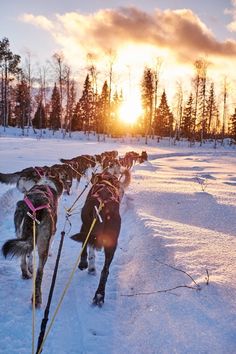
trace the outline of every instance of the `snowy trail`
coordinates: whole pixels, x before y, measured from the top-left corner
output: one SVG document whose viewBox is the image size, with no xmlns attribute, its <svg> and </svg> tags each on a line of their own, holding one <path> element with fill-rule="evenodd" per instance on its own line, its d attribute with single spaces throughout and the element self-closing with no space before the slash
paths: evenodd
<svg viewBox="0 0 236 354">
<path fill-rule="evenodd" d="M 97 252 L 96 257 L 97 274 L 93 277 L 86 272 L 77 270 L 44 346 L 43 354 L 122 354 L 127 351 L 131 354 L 207 353 L 212 354 L 235 353 L 236 343 L 236 270 L 236 240 L 235 235 L 236 225 L 235 154 L 229 153 L 227 158 L 219 153 L 173 152 L 163 151 L 161 159 L 157 158 L 157 154 L 150 149 L 150 159 L 146 164 L 134 166 L 132 183 L 121 204 L 122 225 L 118 247 L 111 267 L 107 285 L 105 303 L 102 309 L 90 305 L 98 283 L 104 259 L 103 252 Z M 32 313 L 30 303 L 32 282 L 20 279 L 19 260 L 6 260 L 1 257 L 0 262 L 1 285 L 0 290 L 0 354 L 27 354 L 31 352 Z M 81 246 L 67 237 L 80 228 L 80 209 L 85 198 L 86 192 L 79 202 L 75 214 L 71 217 L 72 227 L 66 226 L 67 234 L 65 240 L 50 314 L 51 318 L 76 260 Z M 51 254 L 46 265 L 43 281 L 43 307 L 36 312 L 36 340 L 46 303 L 58 246 L 65 219 L 65 207 L 69 207 L 83 188 L 85 180 L 76 191 L 75 185 L 71 196 L 61 196 L 57 232 Z M 16 200 L 22 197 L 15 189 L 8 186 L 0 185 L 0 230 L 1 234 L 0 247 L 5 240 L 14 236 L 13 217 Z M 201 286 L 202 290 L 198 291 L 186 287 L 163 293 L 156 292 L 179 286 L 193 286 L 191 279 L 185 274 L 160 263 L 161 262 L 185 271 Z M 47 158 L 48 163 L 54 162 L 60 153 L 54 147 Z M 204 192 L 196 177 L 208 182 Z M 206 285 L 206 268 L 209 272 L 210 285 Z M 64 155 L 70 157 L 68 150 Z M 57 146 L 53 141 L 52 147 Z M 131 146 L 129 150 L 136 149 Z"/>
</svg>

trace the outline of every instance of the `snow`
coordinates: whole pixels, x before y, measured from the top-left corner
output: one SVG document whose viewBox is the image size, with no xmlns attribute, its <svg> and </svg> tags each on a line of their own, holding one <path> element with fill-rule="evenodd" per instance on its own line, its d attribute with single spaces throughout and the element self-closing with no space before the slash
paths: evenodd
<svg viewBox="0 0 236 354">
<path fill-rule="evenodd" d="M 236 156 L 234 148 L 218 146 L 215 150 L 212 144 L 190 147 L 181 142 L 174 146 L 165 141 L 158 144 L 152 140 L 146 146 L 141 139 L 110 140 L 98 143 L 95 137 L 75 134 L 62 140 L 59 135 L 53 136 L 45 134 L 41 140 L 31 136 L 19 136 L 19 131 L 9 129 L 5 132 L 0 128 L 0 172 L 13 172 L 29 166 L 51 165 L 58 162 L 60 157 L 69 158 L 86 153 L 91 154 L 117 149 L 121 155 L 130 150 L 138 151 L 147 150 L 149 161 L 132 168 L 132 182 L 121 203 L 122 227 L 117 250 L 110 269 L 104 306 L 100 308 L 90 306 L 98 283 L 104 258 L 103 251 L 96 254 L 97 274 L 93 276 L 84 271 L 76 271 L 44 345 L 43 353 L 58 354 L 143 354 L 236 353 Z M 5 259 L 0 255 L 0 354 L 29 354 L 32 349 L 32 318 L 31 299 L 32 281 L 21 279 L 18 259 Z M 70 219 L 72 225 L 66 224 L 66 234 L 60 262 L 58 275 L 49 317 L 49 324 L 82 247 L 68 237 L 80 229 L 80 213 L 87 191 L 79 201 Z M 48 259 L 45 269 L 42 288 L 43 292 L 43 305 L 36 313 L 35 342 L 37 340 L 46 303 L 61 233 L 65 223 L 65 207 L 70 207 L 86 183 L 84 178 L 79 186 L 73 185 L 73 193 L 69 196 L 63 195 L 60 200 L 59 214 L 56 237 L 52 249 L 52 256 Z M 14 186 L 0 184 L 0 248 L 6 240 L 14 237 L 13 217 L 16 201 L 23 197 Z M 209 275 L 209 283 L 207 286 L 207 271 Z"/>
</svg>

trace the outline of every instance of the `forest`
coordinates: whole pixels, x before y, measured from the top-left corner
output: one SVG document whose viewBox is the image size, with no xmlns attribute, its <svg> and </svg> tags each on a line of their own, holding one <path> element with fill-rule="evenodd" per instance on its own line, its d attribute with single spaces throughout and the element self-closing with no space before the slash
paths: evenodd
<svg viewBox="0 0 236 354">
<path fill-rule="evenodd" d="M 83 72 L 84 77 L 77 79 L 71 68 L 65 61 L 63 53 L 55 53 L 45 66 L 38 68 L 37 73 L 32 69 L 32 61 L 29 53 L 23 65 L 21 56 L 12 52 L 9 39 L 5 37 L 0 42 L 0 68 L 1 72 L 0 107 L 0 123 L 5 129 L 9 126 L 20 128 L 24 136 L 30 128 L 42 135 L 45 128 L 54 131 L 60 130 L 64 137 L 66 133 L 70 136 L 73 131 L 82 131 L 88 134 L 92 133 L 97 135 L 98 141 L 107 135 L 113 137 L 121 137 L 128 133 L 134 136 L 143 136 L 147 144 L 148 137 L 152 138 L 156 137 L 158 141 L 164 137 L 169 137 L 175 140 L 186 139 L 193 145 L 197 140 L 202 144 L 206 139 L 219 140 L 223 143 L 225 138 L 230 138 L 231 144 L 236 142 L 236 109 L 229 108 L 230 93 L 228 79 L 225 77 L 221 93 L 217 95 L 214 81 L 208 79 L 208 62 L 206 58 L 197 58 L 193 64 L 193 73 L 188 92 L 184 91 L 181 83 L 177 83 L 173 104 L 171 104 L 166 90 L 161 88 L 160 83 L 161 58 L 157 58 L 155 69 L 146 65 L 143 69 L 143 74 L 139 84 L 140 102 L 133 103 L 129 110 L 124 110 L 124 103 L 127 99 L 123 93 L 122 84 L 119 88 L 114 81 L 114 56 L 111 51 L 107 74 L 107 78 L 103 81 L 99 80 L 99 72 L 92 54 L 88 54 L 88 65 Z M 137 111 L 136 104 L 140 104 L 141 109 L 134 118 L 130 117 Z M 124 116 L 121 121 L 121 112 Z"/>
</svg>

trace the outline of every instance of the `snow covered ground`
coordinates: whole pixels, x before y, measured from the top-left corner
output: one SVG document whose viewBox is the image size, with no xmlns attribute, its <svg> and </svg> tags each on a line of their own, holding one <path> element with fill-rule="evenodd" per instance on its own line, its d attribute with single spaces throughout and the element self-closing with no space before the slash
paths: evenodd
<svg viewBox="0 0 236 354">
<path fill-rule="evenodd" d="M 0 172 L 12 172 L 30 166 L 58 163 L 60 157 L 70 158 L 84 153 L 92 154 L 116 148 L 121 156 L 129 150 L 148 151 L 149 161 L 132 169 L 132 182 L 121 204 L 122 225 L 118 248 L 110 269 L 104 306 L 100 309 L 90 305 L 95 292 L 103 263 L 103 252 L 97 252 L 97 274 L 93 276 L 77 270 L 43 348 L 44 354 L 143 354 L 236 353 L 236 151 L 232 149 L 207 147 L 170 146 L 166 143 L 144 145 L 134 139 L 125 142 L 111 141 L 97 143 L 92 137 L 88 140 L 83 136 L 71 139 L 19 137 L 19 133 L 9 136 L 1 130 L 0 145 Z M 0 354 L 30 354 L 32 349 L 32 312 L 30 304 L 32 281 L 21 279 L 18 259 L 5 259 L 0 254 Z M 85 194 L 80 200 L 71 219 L 72 226 L 67 225 L 66 233 L 50 315 L 50 321 L 77 257 L 81 246 L 68 237 L 80 228 L 80 210 L 84 202 Z M 74 184 L 72 196 L 61 196 L 57 231 L 51 254 L 46 265 L 43 283 L 43 304 L 41 309 L 36 311 L 36 342 L 45 308 L 60 237 L 65 221 L 65 207 L 70 207 L 85 184 L 84 179 L 77 189 Z M 14 187 L 0 184 L 0 248 L 7 239 L 14 237 L 13 217 L 16 201 L 23 197 Z M 207 271 L 209 275 L 209 285 L 207 285 Z M 197 290 L 197 283 L 201 290 Z"/>
</svg>

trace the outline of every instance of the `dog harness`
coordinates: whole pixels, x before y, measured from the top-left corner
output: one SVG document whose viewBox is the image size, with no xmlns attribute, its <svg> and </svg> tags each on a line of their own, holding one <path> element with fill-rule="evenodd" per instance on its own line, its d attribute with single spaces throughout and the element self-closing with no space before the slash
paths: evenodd
<svg viewBox="0 0 236 354">
<path fill-rule="evenodd" d="M 117 188 L 108 181 L 106 180 L 102 180 L 102 181 L 94 185 L 92 191 L 91 196 L 96 198 L 101 202 L 105 204 L 110 201 L 114 201 L 118 203 L 120 202 L 119 194 L 118 193 Z M 110 195 L 110 197 L 105 200 L 102 200 L 100 196 L 101 192 L 105 187 L 108 191 Z"/>
<path fill-rule="evenodd" d="M 24 201 L 31 211 L 33 213 L 27 212 L 28 217 L 29 216 L 39 224 L 40 224 L 40 222 L 36 217 L 36 212 L 43 209 L 48 209 L 51 207 L 49 203 L 41 205 L 40 205 L 37 207 L 36 208 L 28 197 L 29 196 L 25 195 L 24 200 Z M 46 185 L 47 191 L 45 192 L 43 191 L 38 188 L 35 188 L 35 191 L 39 193 L 39 192 L 49 198 L 47 199 L 53 198 L 53 194 L 49 187 L 47 186 Z M 39 187 L 38 185 L 37 187 Z"/>
</svg>

